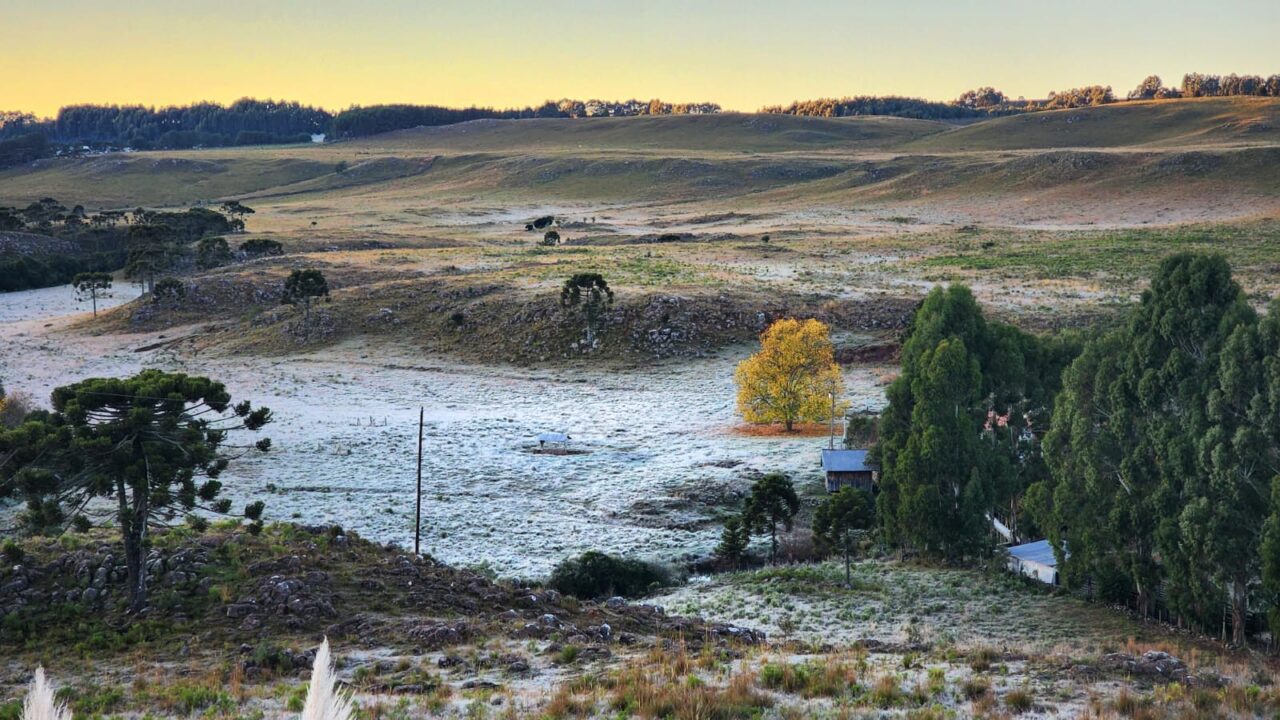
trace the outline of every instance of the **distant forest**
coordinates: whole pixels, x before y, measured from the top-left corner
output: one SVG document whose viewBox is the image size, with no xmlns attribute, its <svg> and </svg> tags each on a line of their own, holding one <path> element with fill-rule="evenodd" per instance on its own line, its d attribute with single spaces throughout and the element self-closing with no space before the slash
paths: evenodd
<svg viewBox="0 0 1280 720">
<path fill-rule="evenodd" d="M 310 142 L 313 135 L 323 134 L 330 138 L 352 138 L 412 127 L 444 125 L 479 119 L 508 119 L 706 113 L 720 112 L 720 106 L 712 103 L 671 104 L 659 100 L 641 101 L 559 100 L 521 109 L 464 108 L 460 109 L 423 105 L 384 105 L 350 108 L 337 113 L 293 102 L 243 99 L 228 106 L 212 103 L 199 103 L 188 106 L 159 108 L 107 105 L 75 105 L 62 108 L 55 118 L 42 120 L 29 113 L 0 112 L 0 167 L 24 163 L 53 151 L 55 146 L 100 148 L 169 149 Z"/>
<path fill-rule="evenodd" d="M 1049 93 L 1047 98 L 1039 100 L 1011 99 L 995 88 L 985 87 L 968 91 L 951 102 L 937 102 L 914 98 L 890 96 L 864 96 L 797 101 L 785 106 L 767 106 L 760 110 L 765 113 L 826 117 L 843 117 L 873 115 L 887 115 L 919 119 L 951 120 L 1101 105 L 1118 102 L 1111 86 L 1094 85 Z M 1225 76 L 1188 73 L 1178 87 L 1166 86 L 1158 75 L 1149 76 L 1124 98 L 1130 100 L 1170 99 L 1188 97 L 1259 96 L 1264 97 L 1280 97 L 1280 73 L 1267 77 L 1233 74 Z"/>
<path fill-rule="evenodd" d="M 54 119 L 40 119 L 29 113 L 0 112 L 0 169 L 55 154 L 80 152 L 86 146 L 92 149 L 129 148 L 144 150 L 308 142 L 321 133 L 329 139 L 353 138 L 420 126 L 439 126 L 480 119 L 572 118 L 588 117 L 719 113 L 722 107 L 714 103 L 673 104 L 657 100 L 644 101 L 560 100 L 520 109 L 462 108 L 404 104 L 352 107 L 336 113 L 295 102 L 243 99 L 226 107 L 214 102 L 164 108 L 106 105 L 75 105 L 62 108 Z M 809 100 L 762 108 L 760 112 L 825 117 L 884 115 L 910 118 L 951 120 L 1107 104 L 1119 101 L 1111 87 L 1095 85 L 1049 93 L 1045 100 L 1012 99 L 991 86 L 970 90 L 948 103 L 893 96 L 866 96 Z M 1178 86 L 1166 86 L 1158 76 L 1147 77 L 1125 99 L 1142 100 L 1188 97 L 1250 96 L 1280 97 L 1280 76 L 1230 75 L 1224 76 L 1188 73 Z"/>
</svg>

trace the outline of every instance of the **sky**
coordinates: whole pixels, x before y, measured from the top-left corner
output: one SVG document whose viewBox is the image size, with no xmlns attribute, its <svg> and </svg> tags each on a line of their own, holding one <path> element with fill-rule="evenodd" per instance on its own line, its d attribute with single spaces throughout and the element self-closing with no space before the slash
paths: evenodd
<svg viewBox="0 0 1280 720">
<path fill-rule="evenodd" d="M 1121 96 L 1152 72 L 1176 85 L 1184 72 L 1280 74 L 1280 0 L 1016 0 L 627 0 L 468 0 L 455 2 L 427 0 L 0 0 L 0 108 L 51 116 L 62 105 L 81 103 L 166 105 L 208 100 L 226 103 L 242 97 L 289 99 L 337 110 L 350 106 L 397 102 L 466 106 L 525 106 L 563 97 L 717 102 L 729 109 L 749 111 L 798 99 L 865 94 L 895 94 L 948 101 L 970 88 L 991 84 L 1012 97 L 1043 98 L 1050 91 L 1091 84 L 1111 84 Z"/>
</svg>

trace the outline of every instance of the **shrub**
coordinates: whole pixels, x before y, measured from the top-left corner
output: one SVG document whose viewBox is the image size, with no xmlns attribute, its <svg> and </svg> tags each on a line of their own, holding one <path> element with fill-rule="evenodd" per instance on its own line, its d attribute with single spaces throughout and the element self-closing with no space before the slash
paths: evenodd
<svg viewBox="0 0 1280 720">
<path fill-rule="evenodd" d="M 22 547 L 12 539 L 5 539 L 0 546 L 0 554 L 8 564 L 20 564 L 26 555 Z"/>
<path fill-rule="evenodd" d="M 581 598 L 595 598 L 619 595 L 636 597 L 654 588 L 669 584 L 670 576 L 664 569 L 656 565 L 633 559 L 619 558 L 595 551 L 589 551 L 576 558 L 567 559 L 555 567 L 548 581 L 549 586 L 565 594 Z"/>
<path fill-rule="evenodd" d="M 255 238 L 246 241 L 239 246 L 239 251 L 249 257 L 259 257 L 271 255 L 279 255 L 283 253 L 283 246 L 278 241 L 262 238 Z"/>
<path fill-rule="evenodd" d="M 1024 713 L 1031 710 L 1034 703 L 1034 699 L 1031 693 L 1025 689 L 1016 689 L 1008 692 L 1004 699 L 1005 705 L 1012 711 L 1016 713 Z"/>
<path fill-rule="evenodd" d="M 985 678 L 975 676 L 965 679 L 961 687 L 963 695 L 970 700 L 975 700 L 987 694 L 990 689 L 990 681 Z"/>
<path fill-rule="evenodd" d="M 890 675 L 884 675 L 877 680 L 870 692 L 870 700 L 876 706 L 882 708 L 889 708 L 898 704 L 904 697 L 897 677 Z"/>
</svg>

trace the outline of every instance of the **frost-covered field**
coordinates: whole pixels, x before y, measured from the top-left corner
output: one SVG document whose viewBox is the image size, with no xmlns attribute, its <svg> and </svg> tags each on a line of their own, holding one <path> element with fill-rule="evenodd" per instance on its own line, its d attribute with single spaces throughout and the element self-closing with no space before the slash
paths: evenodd
<svg viewBox="0 0 1280 720">
<path fill-rule="evenodd" d="M 463 565 L 488 564 L 502 576 L 541 575 L 562 558 L 589 548 L 670 559 L 709 550 L 719 533 L 708 517 L 749 485 L 751 472 L 788 471 L 800 482 L 819 483 L 818 452 L 826 438 L 746 437 L 734 434 L 733 366 L 747 349 L 714 359 L 621 373 L 589 369 L 530 370 L 459 365 L 401 350 L 350 346 L 288 359 L 182 357 L 165 350 L 134 352 L 157 341 L 159 334 L 94 337 L 62 332 L 69 312 L 78 312 L 65 287 L 0 295 L 0 376 L 8 388 L 25 390 L 42 401 L 55 386 L 92 376 L 125 375 L 146 366 L 206 374 L 224 381 L 233 395 L 272 407 L 277 420 L 263 432 L 274 441 L 273 453 L 235 463 L 228 484 L 237 505 L 257 496 L 267 500 L 267 519 L 340 524 L 377 540 L 412 545 L 418 406 L 426 409 L 423 510 L 423 549 L 448 562 Z M 884 395 L 874 370 L 856 368 L 847 377 L 854 406 L 878 406 Z M 538 432 L 566 431 L 581 454 L 558 456 L 528 453 Z"/>
</svg>

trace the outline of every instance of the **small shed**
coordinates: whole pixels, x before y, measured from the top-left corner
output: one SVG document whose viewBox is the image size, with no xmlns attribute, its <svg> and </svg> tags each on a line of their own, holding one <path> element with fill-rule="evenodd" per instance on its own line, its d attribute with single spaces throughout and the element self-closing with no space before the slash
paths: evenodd
<svg viewBox="0 0 1280 720">
<path fill-rule="evenodd" d="M 1031 542 L 1009 547 L 1009 569 L 1015 572 L 1054 586 L 1058 585 L 1057 560 L 1048 539 Z"/>
<path fill-rule="evenodd" d="M 566 446 L 571 437 L 564 433 L 556 432 L 544 432 L 539 434 L 536 438 L 540 447 L 545 448 L 548 444 L 561 446 L 562 448 Z"/>
<path fill-rule="evenodd" d="M 867 465 L 867 450 L 822 449 L 822 464 L 825 475 L 825 484 L 828 492 L 835 492 L 846 485 L 872 492 L 878 476 L 876 472 Z"/>
</svg>

